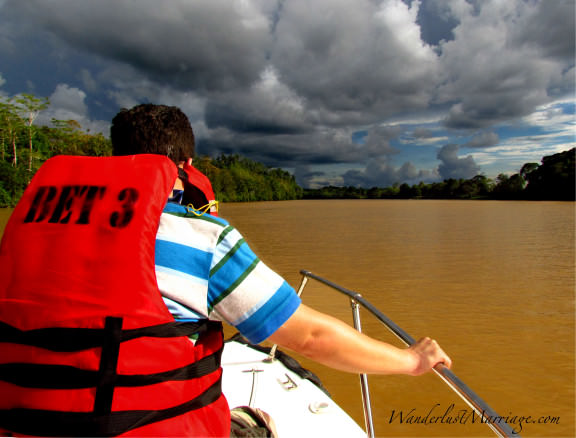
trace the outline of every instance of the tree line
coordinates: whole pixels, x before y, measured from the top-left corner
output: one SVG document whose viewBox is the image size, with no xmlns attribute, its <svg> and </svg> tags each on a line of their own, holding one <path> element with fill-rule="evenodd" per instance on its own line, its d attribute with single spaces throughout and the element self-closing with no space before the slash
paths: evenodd
<svg viewBox="0 0 576 438">
<path fill-rule="evenodd" d="M 300 199 L 303 195 L 303 189 L 297 184 L 293 175 L 288 172 L 278 168 L 270 168 L 261 163 L 236 155 L 222 155 L 216 158 L 204 157 L 195 157 L 194 166 L 209 178 L 216 196 L 217 200 L 225 202 L 270 201 Z"/>
<path fill-rule="evenodd" d="M 304 189 L 304 199 L 486 199 L 509 200 L 561 200 L 572 201 L 576 200 L 575 191 L 575 163 L 576 147 L 570 150 L 542 158 L 541 164 L 535 163 L 525 163 L 519 172 L 510 176 L 501 174 L 494 180 L 482 175 L 477 175 L 470 179 L 448 179 L 441 182 L 427 183 L 421 182 L 415 185 L 399 184 L 384 188 L 376 187 L 369 188 L 328 186 L 317 189 Z"/>
<path fill-rule="evenodd" d="M 204 156 L 195 158 L 195 166 L 211 180 L 217 200 L 227 202 L 304 199 L 496 199 L 575 200 L 575 149 L 542 158 L 542 163 L 526 163 L 518 173 L 511 176 L 501 174 L 494 180 L 480 174 L 470 179 L 450 179 L 435 183 L 399 184 L 384 188 L 377 187 L 369 188 L 327 186 L 317 189 L 303 189 L 297 184 L 293 175 L 281 169 L 267 167 L 263 164 L 238 155 L 222 155 L 216 158 Z M 99 133 L 93 134 L 84 131 L 79 123 L 73 120 L 52 120 L 50 126 L 37 126 L 35 122 L 39 113 L 49 106 L 48 98 L 38 98 L 29 94 L 22 94 L 9 98 L 0 98 L 0 207 L 10 207 L 16 204 L 33 175 L 43 162 L 55 155 L 111 156 L 112 150 L 110 139 Z"/>
</svg>

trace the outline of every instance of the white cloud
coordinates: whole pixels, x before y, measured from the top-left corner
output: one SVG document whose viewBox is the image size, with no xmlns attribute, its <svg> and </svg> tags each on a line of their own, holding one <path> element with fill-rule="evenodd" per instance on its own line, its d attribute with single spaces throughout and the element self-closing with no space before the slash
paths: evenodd
<svg viewBox="0 0 576 438">
<path fill-rule="evenodd" d="M 226 127 L 237 132 L 252 132 L 256 134 L 266 132 L 280 134 L 287 132 L 297 133 L 311 130 L 310 122 L 306 119 L 310 117 L 302 99 L 289 88 L 281 82 L 275 69 L 269 66 L 262 73 L 258 81 L 248 88 L 229 93 L 219 99 L 217 103 L 213 101 L 207 106 L 206 120 L 209 127 Z"/>
<path fill-rule="evenodd" d="M 47 109 L 41 112 L 38 117 L 37 124 L 51 125 L 52 119 L 67 121 L 73 120 L 79 123 L 84 130 L 89 130 L 90 132 L 108 134 L 108 130 L 109 122 L 106 121 L 92 120 L 89 116 L 88 108 L 86 104 L 86 93 L 82 90 L 78 88 L 72 87 L 67 84 L 59 84 L 49 98 L 50 103 Z"/>
<path fill-rule="evenodd" d="M 294 0 L 285 3 L 276 30 L 271 59 L 284 82 L 306 99 L 316 112 L 318 120 L 327 124 L 344 123 L 368 123 L 406 108 L 416 109 L 426 106 L 432 93 L 438 68 L 436 56 L 432 48 L 423 44 L 419 37 L 415 8 L 411 10 L 403 1 L 390 0 L 382 1 L 379 7 L 372 2 L 365 0 L 356 1 L 353 8 L 348 1 L 316 0 L 312 12 L 308 1 Z"/>
<path fill-rule="evenodd" d="M 570 130 L 576 122 L 576 118 L 574 114 L 563 110 L 566 105 L 574 107 L 575 103 L 574 101 L 566 100 L 562 99 L 536 108 L 534 112 L 522 118 L 522 122 L 530 126 L 539 126 L 545 128 L 551 127 L 551 128 L 555 129 L 559 126 L 564 126 Z"/>
<path fill-rule="evenodd" d="M 570 65 L 573 61 L 551 55 L 558 50 L 550 43 L 543 40 L 548 37 L 541 33 L 539 38 L 532 34 L 532 44 L 517 36 L 520 28 L 523 35 L 529 34 L 534 23 L 534 17 L 545 8 L 541 2 L 530 2 L 491 0 L 477 4 L 479 10 L 474 13 L 459 11 L 460 25 L 454 29 L 455 39 L 442 44 L 442 63 L 445 79 L 438 92 L 437 102 L 454 102 L 445 122 L 450 126 L 461 128 L 481 128 L 528 114 L 536 107 L 550 101 L 548 90 L 558 73 Z M 558 22 L 549 22 L 550 27 L 563 26 L 565 35 L 571 35 L 569 19 Z M 559 10 L 567 3 L 562 2 L 557 5 Z M 539 27 L 543 22 L 537 21 Z"/>
<path fill-rule="evenodd" d="M 85 92 L 77 88 L 71 87 L 66 84 L 59 84 L 49 99 L 51 104 L 49 112 L 51 116 L 59 120 L 80 119 L 84 119 L 87 115 L 88 110 L 85 102 L 86 94 Z"/>
</svg>

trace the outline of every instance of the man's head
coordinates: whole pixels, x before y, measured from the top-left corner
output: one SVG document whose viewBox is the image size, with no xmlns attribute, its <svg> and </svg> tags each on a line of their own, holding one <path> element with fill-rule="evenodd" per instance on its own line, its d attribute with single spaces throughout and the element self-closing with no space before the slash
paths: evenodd
<svg viewBox="0 0 576 438">
<path fill-rule="evenodd" d="M 110 132 L 114 155 L 155 154 L 168 156 L 177 164 L 194 157 L 194 135 L 187 116 L 177 107 L 149 104 L 142 104 L 129 109 L 123 109 L 113 118 Z"/>
</svg>

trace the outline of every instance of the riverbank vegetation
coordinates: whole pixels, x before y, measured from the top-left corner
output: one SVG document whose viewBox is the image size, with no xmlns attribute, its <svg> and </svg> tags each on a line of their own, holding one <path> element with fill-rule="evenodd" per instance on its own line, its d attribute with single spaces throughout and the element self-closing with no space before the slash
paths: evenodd
<svg viewBox="0 0 576 438">
<path fill-rule="evenodd" d="M 482 175 L 478 175 L 470 179 L 451 179 L 427 184 L 422 182 L 416 185 L 398 184 L 385 188 L 374 187 L 369 189 L 354 187 L 343 187 L 329 186 L 316 189 L 309 189 L 304 191 L 304 199 L 486 199 L 509 200 L 560 200 L 575 201 L 575 160 L 576 148 L 543 158 L 541 164 L 535 163 L 525 163 L 519 172 L 510 176 L 501 174 L 494 180 Z"/>
<path fill-rule="evenodd" d="M 272 168 L 238 155 L 224 155 L 214 158 L 204 156 L 195 158 L 195 166 L 210 178 L 217 200 L 226 202 L 304 199 L 519 199 L 542 200 L 575 200 L 575 148 L 568 151 L 543 158 L 541 163 L 526 163 L 518 173 L 510 176 L 502 174 L 493 180 L 483 175 L 478 175 L 471 179 L 451 179 L 440 182 L 416 184 L 411 186 L 405 183 L 383 188 L 334 187 L 330 186 L 317 189 L 303 189 L 297 184 L 293 175 L 286 171 Z M 15 205 L 34 174 L 44 161 L 57 154 L 95 156 L 110 156 L 112 151 L 110 140 L 102 134 L 85 132 L 77 121 L 52 119 L 50 126 L 37 126 L 35 122 L 39 113 L 49 106 L 48 100 L 28 94 L 23 94 L 9 98 L 0 98 L 0 207 L 10 207 Z"/>
<path fill-rule="evenodd" d="M 196 157 L 193 164 L 210 179 L 217 199 L 224 202 L 266 201 L 302 199 L 303 191 L 297 184 L 293 175 L 286 171 L 276 168 L 270 168 L 261 163 L 253 161 L 238 155 L 222 155 L 216 158 L 205 157 Z"/>
</svg>

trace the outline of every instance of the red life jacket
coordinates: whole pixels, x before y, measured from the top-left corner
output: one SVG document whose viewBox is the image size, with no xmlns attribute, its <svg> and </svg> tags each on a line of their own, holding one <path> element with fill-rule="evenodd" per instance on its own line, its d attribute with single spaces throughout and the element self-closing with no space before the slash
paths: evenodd
<svg viewBox="0 0 576 438">
<path fill-rule="evenodd" d="M 185 190 L 193 190 L 200 191 L 205 201 L 204 206 L 208 206 L 208 212 L 214 216 L 218 216 L 218 209 L 211 183 L 209 179 L 201 172 L 193 166 L 186 162 L 181 170 L 179 169 L 181 179 L 183 180 Z M 198 205 L 197 208 L 202 208 L 202 205 Z"/>
<path fill-rule="evenodd" d="M 157 155 L 101 158 L 61 156 L 49 159 L 36 174 L 13 213 L 6 227 L 0 250 L 0 433 L 49 436 L 230 436 L 229 406 L 221 392 L 221 368 L 222 332 L 220 323 L 177 324 L 164 305 L 157 286 L 154 265 L 155 238 L 161 212 L 177 176 L 176 166 L 167 158 Z M 199 334 L 195 345 L 186 337 L 194 333 Z"/>
</svg>

